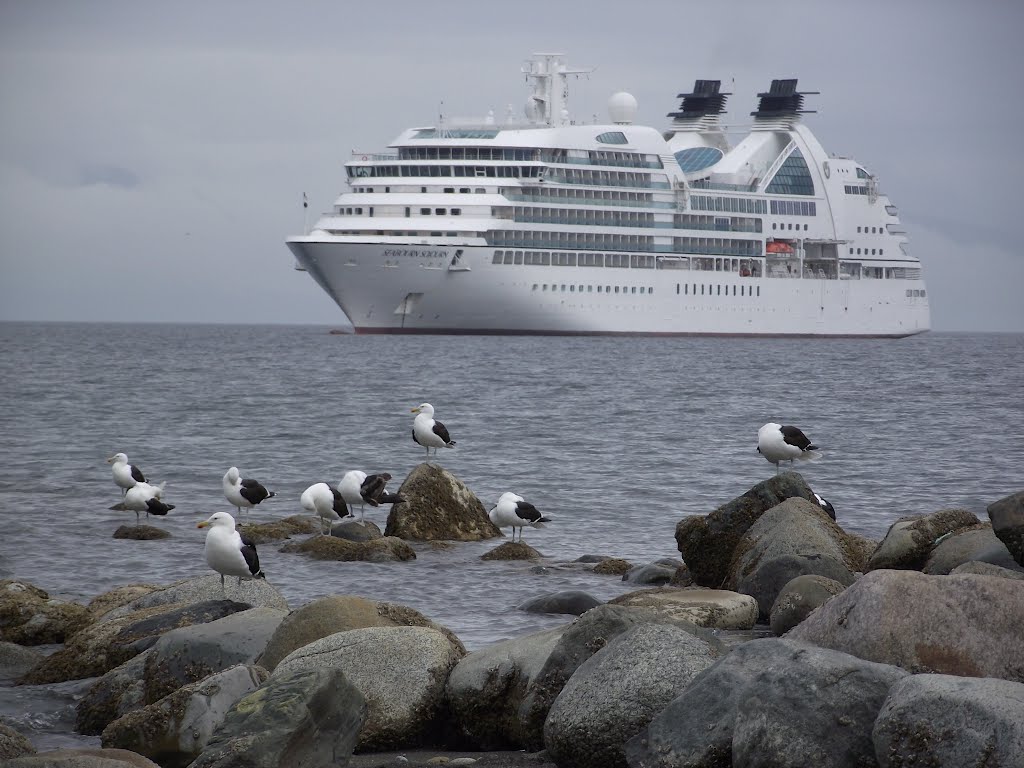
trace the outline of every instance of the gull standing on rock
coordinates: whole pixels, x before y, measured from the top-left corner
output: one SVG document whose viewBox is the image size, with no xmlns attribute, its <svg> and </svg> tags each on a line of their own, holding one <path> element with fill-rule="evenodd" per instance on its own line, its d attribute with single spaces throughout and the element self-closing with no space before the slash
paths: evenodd
<svg viewBox="0 0 1024 768">
<path fill-rule="evenodd" d="M 119 452 L 105 460 L 112 466 L 113 479 L 116 485 L 122 489 L 122 495 L 125 496 L 128 490 L 140 482 L 146 482 L 146 478 L 140 469 L 136 466 L 129 464 L 127 454 Z"/>
<path fill-rule="evenodd" d="M 543 524 L 552 520 L 543 516 L 531 503 L 527 502 L 520 496 L 511 492 L 504 492 L 495 506 L 488 513 L 489 518 L 493 524 L 500 528 L 512 526 L 512 540 L 515 541 L 515 529 L 519 529 L 521 543 L 523 528 L 527 526 L 538 528 L 544 527 Z"/>
<path fill-rule="evenodd" d="M 330 527 L 333 523 L 349 516 L 350 512 L 347 504 L 337 489 L 326 482 L 321 482 L 308 487 L 300 496 L 300 504 L 305 510 L 315 513 L 321 520 L 321 535 L 328 535 Z"/>
<path fill-rule="evenodd" d="M 240 513 L 242 508 L 251 509 L 266 499 L 276 496 L 275 492 L 267 490 L 261 483 L 254 479 L 241 478 L 239 471 L 236 467 L 230 467 L 223 477 L 222 484 L 225 497 Z"/>
<path fill-rule="evenodd" d="M 435 456 L 439 447 L 453 448 L 456 443 L 451 439 L 448 431 L 444 424 L 434 419 L 434 407 L 429 403 L 423 403 L 410 411 L 419 415 L 415 417 L 412 432 L 413 440 L 418 444 L 425 447 L 428 458 L 430 454 L 430 448 L 434 447 Z"/>
<path fill-rule="evenodd" d="M 759 429 L 757 451 L 767 460 L 775 465 L 778 474 L 780 461 L 788 460 L 792 462 L 798 460 L 804 461 L 819 458 L 820 454 L 817 449 L 800 429 L 794 426 L 785 426 L 775 423 L 767 423 Z"/>
<path fill-rule="evenodd" d="M 141 480 L 127 490 L 123 503 L 123 508 L 136 512 L 138 526 L 140 522 L 139 512 L 146 512 L 148 518 L 150 514 L 161 516 L 167 515 L 170 510 L 174 509 L 175 505 L 163 503 L 161 498 L 165 483 L 155 486 Z"/>
<path fill-rule="evenodd" d="M 227 512 L 217 512 L 206 520 L 197 524 L 197 528 L 208 528 L 205 544 L 205 555 L 208 566 L 220 574 L 222 586 L 226 595 L 225 576 L 236 576 L 240 587 L 242 579 L 266 579 L 260 567 L 255 543 L 246 536 L 236 531 L 234 518 Z"/>
</svg>

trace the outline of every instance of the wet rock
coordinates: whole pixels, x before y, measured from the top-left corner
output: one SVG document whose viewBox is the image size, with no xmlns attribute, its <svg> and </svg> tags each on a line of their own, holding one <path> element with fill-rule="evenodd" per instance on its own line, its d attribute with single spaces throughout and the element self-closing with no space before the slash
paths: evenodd
<svg viewBox="0 0 1024 768">
<path fill-rule="evenodd" d="M 129 751 L 118 749 L 78 748 L 53 750 L 13 759 L 4 764 L 4 768 L 161 768 L 157 764 L 142 756 Z"/>
<path fill-rule="evenodd" d="M 606 558 L 597 563 L 593 569 L 593 573 L 601 575 L 613 575 L 620 576 L 625 574 L 634 567 L 627 561 L 619 558 Z"/>
<path fill-rule="evenodd" d="M 146 651 L 109 671 L 101 677 L 90 687 L 76 707 L 76 719 L 75 730 L 84 735 L 99 735 L 107 725 L 123 715 L 147 704 L 145 700 L 145 688 L 143 680 L 146 658 L 151 651 Z"/>
<path fill-rule="evenodd" d="M 451 630 L 433 622 L 425 616 L 412 608 L 392 603 L 374 601 L 359 597 L 346 595 L 335 595 L 315 600 L 289 614 L 276 629 L 258 663 L 272 672 L 281 660 L 292 652 L 317 640 L 339 632 L 369 627 L 415 626 L 432 628 L 443 633 L 462 655 L 466 652 L 464 646 Z"/>
<path fill-rule="evenodd" d="M 568 590 L 560 592 L 537 596 L 527 600 L 517 606 L 518 610 L 533 613 L 547 613 L 579 615 L 603 603 L 588 593 L 578 590 Z"/>
<path fill-rule="evenodd" d="M 650 563 L 632 568 L 623 575 L 622 580 L 636 585 L 656 585 L 667 584 L 675 575 L 678 565 L 668 565 L 660 563 Z"/>
<path fill-rule="evenodd" d="M 979 522 L 975 515 L 967 510 L 959 509 L 947 509 L 928 515 L 903 518 L 891 525 L 882 541 L 871 555 L 866 566 L 866 570 L 889 569 L 922 569 L 936 540 L 952 532 L 975 525 Z"/>
<path fill-rule="evenodd" d="M 165 768 L 184 768 L 199 756 L 235 702 L 257 689 L 267 678 L 269 673 L 261 667 L 238 665 L 210 676 L 198 682 L 186 685 L 151 705 L 131 711 L 108 725 L 102 733 L 102 746 L 106 748 L 120 748 L 130 750 L 150 758 Z"/>
<path fill-rule="evenodd" d="M 392 536 L 388 536 L 363 542 L 355 542 L 333 536 L 325 536 L 317 534 L 301 541 L 292 542 L 282 547 L 280 552 L 306 554 L 316 560 L 386 562 L 407 561 L 416 559 L 415 551 L 402 539 Z"/>
<path fill-rule="evenodd" d="M 1013 570 L 986 562 L 978 561 L 969 561 L 955 567 L 950 573 L 953 574 L 972 574 L 979 575 L 994 576 L 1019 580 L 1024 580 L 1024 570 Z"/>
<path fill-rule="evenodd" d="M 1017 766 L 1024 755 L 1024 685 L 1003 680 L 966 678 L 942 675 L 922 674 L 905 678 L 893 686 L 875 722 L 873 736 L 876 757 L 881 768 L 904 766 L 929 766 L 933 768 L 959 768 L 963 766 Z"/>
<path fill-rule="evenodd" d="M 799 497 L 818 506 L 813 492 L 799 473 L 790 471 L 775 475 L 705 516 L 695 516 L 683 519 L 676 526 L 675 536 L 678 548 L 696 583 L 706 587 L 719 588 L 725 584 L 733 554 L 741 538 L 762 514 L 789 498 Z"/>
<path fill-rule="evenodd" d="M 463 654 L 442 632 L 422 627 L 370 627 L 333 634 L 298 649 L 287 656 L 277 665 L 270 680 L 296 671 L 329 667 L 340 669 L 367 701 L 367 717 L 359 736 L 357 746 L 360 751 L 378 751 L 434 744 L 442 736 L 444 720 L 444 688 L 447 677 Z"/>
<path fill-rule="evenodd" d="M 992 523 L 994 533 L 1003 543 L 1011 554 L 1017 564 L 1024 567 L 1024 490 L 1005 497 L 989 505 L 986 511 Z"/>
<path fill-rule="evenodd" d="M 255 523 L 245 522 L 239 525 L 239 530 L 252 540 L 256 545 L 288 539 L 293 536 L 320 533 L 320 528 L 317 519 L 301 515 L 295 515 L 283 519 L 262 523 Z"/>
<path fill-rule="evenodd" d="M 0 584 L 0 639 L 22 645 L 35 645 L 61 643 L 90 623 L 91 617 L 86 607 L 75 603 L 52 599 L 45 591 L 25 582 L 14 580 L 2 580 Z"/>
<path fill-rule="evenodd" d="M 784 585 L 771 609 L 770 616 L 771 631 L 776 635 L 781 636 L 804 620 L 812 611 L 843 591 L 846 586 L 840 582 L 823 576 L 810 574 L 797 576 Z"/>
<path fill-rule="evenodd" d="M 202 602 L 209 600 L 229 600 L 246 603 L 255 608 L 263 607 L 287 611 L 288 605 L 281 592 L 266 579 L 246 579 L 239 585 L 235 578 L 227 578 L 223 587 L 218 573 L 211 573 L 182 580 L 148 593 L 115 608 L 103 616 L 105 620 L 118 618 L 142 609 L 161 605 Z"/>
<path fill-rule="evenodd" d="M 45 658 L 44 654 L 31 648 L 5 641 L 0 641 L 0 680 L 7 680 L 21 676 Z"/>
<path fill-rule="evenodd" d="M 609 604 L 648 609 L 668 618 L 688 621 L 700 627 L 720 629 L 750 629 L 755 624 L 758 614 L 756 601 L 750 596 L 726 590 L 716 590 L 664 587 L 627 593 L 610 600 Z"/>
<path fill-rule="evenodd" d="M 573 562 L 580 563 L 591 563 L 595 564 L 610 559 L 608 555 L 584 555 L 579 557 Z"/>
<path fill-rule="evenodd" d="M 845 586 L 854 583 L 855 576 L 841 563 L 826 555 L 803 555 L 791 554 L 774 558 L 765 562 L 761 562 L 751 574 L 743 579 L 737 587 L 737 591 L 753 596 L 757 600 L 759 619 L 766 621 L 770 619 L 771 609 L 785 585 L 797 577 L 803 575 L 814 575 L 837 581 Z"/>
<path fill-rule="evenodd" d="M 709 644 L 678 627 L 653 624 L 635 626 L 619 635 L 579 666 L 552 704 L 544 726 L 544 743 L 559 768 L 616 768 L 625 765 L 624 744 L 639 732 L 702 671 L 712 665 L 720 653 Z"/>
<path fill-rule="evenodd" d="M 205 749 L 190 768 L 269 768 L 347 765 L 366 717 L 367 707 L 364 698 L 339 668 L 317 666 L 271 677 L 262 687 L 237 702 L 231 709 Z"/>
<path fill-rule="evenodd" d="M 115 539 L 135 540 L 142 541 L 167 539 L 172 537 L 171 533 L 163 529 L 145 524 L 131 525 L 123 524 L 118 527 L 112 536 Z"/>
<path fill-rule="evenodd" d="M 937 673 L 1024 681 L 1024 604 L 1021 585 L 1016 580 L 974 575 L 931 576 L 904 570 L 878 570 L 864 575 L 840 594 L 827 602 L 787 634 L 787 638 L 806 641 L 878 662 L 897 665 L 914 673 Z"/>
<path fill-rule="evenodd" d="M 500 642 L 469 654 L 459 661 L 448 677 L 445 692 L 453 723 L 460 739 L 480 750 L 522 749 L 526 742 L 522 703 L 531 683 L 539 674 L 568 625 Z"/>
<path fill-rule="evenodd" d="M 376 539 L 382 538 L 383 534 L 378 526 L 371 521 L 344 520 L 334 524 L 331 528 L 330 535 L 354 542 L 364 542 Z"/>
<path fill-rule="evenodd" d="M 970 561 L 985 562 L 1013 570 L 1024 571 L 1024 567 L 1018 565 L 1004 544 L 998 539 L 989 523 L 983 523 L 974 528 L 962 530 L 949 535 L 936 544 L 924 566 L 923 572 L 927 574 L 948 574 L 957 566 Z"/>
<path fill-rule="evenodd" d="M 141 584 L 119 586 L 95 597 L 87 604 L 88 610 L 96 620 L 102 619 L 107 613 L 121 606 L 129 603 L 161 588 L 157 585 Z"/>
<path fill-rule="evenodd" d="M 482 555 L 481 559 L 486 561 L 499 560 L 532 560 L 541 559 L 541 554 L 527 544 L 518 541 L 514 542 L 509 541 L 504 543 Z"/>
<path fill-rule="evenodd" d="M 0 722 L 0 760 L 4 761 L 19 757 L 36 753 L 36 749 L 28 739 L 16 730 Z"/>
<path fill-rule="evenodd" d="M 406 502 L 393 505 L 386 524 L 385 535 L 420 541 L 441 540 L 476 541 L 502 536 L 500 530 L 491 522 L 483 505 L 476 495 L 451 473 L 436 464 L 424 463 L 417 466 L 402 483 L 399 492 Z"/>
</svg>

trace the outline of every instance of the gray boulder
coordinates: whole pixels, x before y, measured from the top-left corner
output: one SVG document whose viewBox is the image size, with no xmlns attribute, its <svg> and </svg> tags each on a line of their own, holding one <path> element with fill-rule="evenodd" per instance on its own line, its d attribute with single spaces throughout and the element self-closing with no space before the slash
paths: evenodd
<svg viewBox="0 0 1024 768">
<path fill-rule="evenodd" d="M 931 576 L 904 570 L 878 570 L 864 575 L 839 595 L 827 602 L 791 631 L 786 637 L 842 651 L 865 659 L 899 666 L 915 673 L 927 672 L 1024 681 L 1024 590 L 1018 582 L 1009 579 L 971 575 Z"/>
<path fill-rule="evenodd" d="M 611 600 L 610 604 L 651 610 L 669 619 L 680 619 L 704 628 L 742 630 L 751 629 L 757 620 L 758 612 L 756 601 L 750 596 L 731 591 L 693 588 L 659 587 L 626 593 Z"/>
<path fill-rule="evenodd" d="M 206 748 L 190 768 L 318 768 L 347 765 L 366 717 L 367 707 L 363 696 L 339 669 L 328 666 L 316 667 L 273 675 L 261 688 L 236 702 L 214 734 Z"/>
<path fill-rule="evenodd" d="M 438 464 L 422 463 L 412 470 L 397 492 L 406 501 L 392 505 L 385 531 L 385 536 L 395 536 L 405 539 L 427 541 L 442 540 L 475 541 L 502 536 L 501 531 L 491 522 L 481 500 L 457 478 Z"/>
<path fill-rule="evenodd" d="M 120 605 L 104 615 L 104 620 L 118 618 L 145 608 L 163 605 L 201 602 L 211 600 L 229 600 L 246 603 L 255 608 L 268 608 L 287 611 L 289 606 L 280 591 L 265 579 L 256 579 L 244 580 L 240 586 L 235 579 L 228 579 L 222 588 L 219 575 L 212 573 L 179 581 L 167 586 L 147 593 L 129 602 Z"/>
<path fill-rule="evenodd" d="M 0 761 L 6 761 L 15 758 L 36 753 L 36 749 L 26 737 L 12 727 L 0 722 Z"/>
<path fill-rule="evenodd" d="M 876 759 L 881 768 L 904 766 L 928 766 L 932 768 L 960 768 L 964 766 L 1019 766 L 1024 758 L 1024 684 L 987 678 L 975 679 L 942 675 L 922 674 L 905 678 L 893 686 L 875 722 L 873 733 Z"/>
<path fill-rule="evenodd" d="M 537 596 L 526 600 L 518 606 L 519 610 L 532 613 L 550 613 L 580 615 L 593 608 L 602 604 L 602 601 L 586 592 L 578 590 L 567 590 L 560 592 Z"/>
<path fill-rule="evenodd" d="M 623 575 L 622 580 L 632 584 L 643 585 L 663 585 L 671 581 L 675 574 L 678 566 L 671 566 L 661 563 L 651 563 L 634 567 Z"/>
<path fill-rule="evenodd" d="M 183 768 L 199 756 L 233 704 L 239 699 L 255 690 L 266 680 L 268 673 L 260 667 L 237 665 L 192 684 L 186 685 L 155 703 L 128 713 L 108 725 L 102 732 L 102 747 L 127 749 L 150 758 L 165 768 Z"/>
<path fill-rule="evenodd" d="M 444 720 L 444 687 L 449 674 L 463 654 L 442 632 L 424 627 L 369 627 L 337 633 L 301 647 L 284 658 L 273 671 L 272 678 L 298 670 L 327 666 L 339 668 L 367 700 L 367 717 L 357 744 L 359 751 L 378 751 L 429 745 L 438 739 Z"/>
<path fill-rule="evenodd" d="M 981 561 L 969 561 L 957 566 L 950 571 L 951 574 L 972 574 L 979 575 L 994 576 L 1019 580 L 1024 580 L 1024 570 L 1012 570 L 1007 568 Z"/>
<path fill-rule="evenodd" d="M 676 525 L 675 536 L 678 548 L 696 583 L 702 586 L 719 588 L 725 585 L 734 551 L 742 536 L 762 514 L 789 498 L 798 497 L 817 504 L 814 493 L 801 476 L 795 472 L 784 472 L 758 484 L 742 495 L 723 505 L 706 516 L 695 516 L 683 519 Z"/>
<path fill-rule="evenodd" d="M 61 643 L 89 624 L 92 618 L 87 608 L 76 603 L 53 598 L 45 591 L 27 582 L 9 579 L 0 581 L 0 640 L 28 646 L 46 644 Z"/>
<path fill-rule="evenodd" d="M 652 718 L 684 689 L 696 675 L 713 664 L 719 652 L 706 642 L 680 628 L 666 625 L 649 624 L 634 627 L 612 639 L 607 645 L 580 665 L 552 704 L 544 726 L 544 743 L 559 768 L 617 768 L 625 765 L 624 744 L 648 725 Z"/>
<path fill-rule="evenodd" d="M 947 509 L 928 515 L 902 518 L 891 525 L 882 541 L 871 555 L 866 566 L 866 570 L 889 569 L 913 569 L 920 570 L 924 565 L 936 540 L 952 532 L 976 525 L 978 521 L 977 516 L 965 509 Z"/>
<path fill-rule="evenodd" d="M 383 534 L 378 526 L 371 521 L 343 520 L 332 525 L 329 535 L 355 542 L 364 542 L 381 538 Z"/>
<path fill-rule="evenodd" d="M 283 658 L 297 649 L 335 633 L 370 627 L 385 627 L 408 626 L 428 627 L 443 632 L 462 655 L 466 651 L 460 640 L 447 628 L 433 622 L 417 611 L 406 606 L 347 595 L 332 595 L 315 600 L 290 613 L 277 628 L 257 662 L 272 672 Z"/>
<path fill-rule="evenodd" d="M 977 527 L 956 532 L 942 539 L 933 549 L 923 568 L 923 572 L 929 574 L 948 574 L 957 566 L 970 561 L 985 562 L 1013 570 L 1024 571 L 1024 567 L 1020 566 L 1013 558 L 1006 546 L 997 538 L 990 524 L 982 523 Z"/>
<path fill-rule="evenodd" d="M 0 641 L 0 680 L 7 680 L 21 676 L 45 658 L 44 654 L 32 648 L 5 641 Z"/>
<path fill-rule="evenodd" d="M 849 655 L 783 639 L 761 639 L 742 644 L 698 676 L 624 747 L 628 765 L 634 768 L 674 768 L 678 766 L 720 767 L 734 765 L 765 765 L 757 750 L 777 758 L 780 766 L 872 765 L 870 761 L 838 763 L 847 752 L 854 755 L 868 754 L 873 761 L 871 726 L 891 684 L 907 674 L 896 668 L 866 662 Z M 777 726 L 779 738 L 774 740 L 764 717 Z M 820 757 L 823 752 L 832 752 L 832 757 Z M 793 753 L 785 752 L 791 742 Z"/>
<path fill-rule="evenodd" d="M 144 677 L 147 656 L 151 650 L 136 656 L 103 675 L 89 688 L 76 707 L 76 718 L 75 731 L 85 735 L 99 735 L 108 724 L 125 714 L 146 705 Z"/>
<path fill-rule="evenodd" d="M 416 559 L 415 550 L 406 542 L 394 536 L 387 536 L 361 541 L 354 541 L 344 538 L 318 534 L 302 540 L 289 542 L 280 548 L 279 552 L 305 554 L 316 560 L 347 562 L 359 561 L 372 562 L 398 562 Z"/>
<path fill-rule="evenodd" d="M 994 533 L 1004 544 L 1018 565 L 1024 567 L 1024 490 L 1005 497 L 989 505 L 986 511 L 992 523 Z"/>
<path fill-rule="evenodd" d="M 792 554 L 778 557 L 759 563 L 753 572 L 744 578 L 737 587 L 737 591 L 753 596 L 757 603 L 760 620 L 770 621 L 771 609 L 785 585 L 798 576 L 817 576 L 838 582 L 845 586 L 852 584 L 856 577 L 840 562 L 827 555 L 806 555 Z"/>
<path fill-rule="evenodd" d="M 800 623 L 815 609 L 843 591 L 846 585 L 833 579 L 816 575 L 799 575 L 784 585 L 772 607 L 770 614 L 770 628 L 775 635 L 781 636 Z"/>
<path fill-rule="evenodd" d="M 130 525 L 126 524 L 122 524 L 117 528 L 112 536 L 114 539 L 143 541 L 167 539 L 172 537 L 171 533 L 163 529 L 153 526 L 145 524 Z"/>
<path fill-rule="evenodd" d="M 526 745 L 523 702 L 531 684 L 537 678 L 567 627 L 563 626 L 494 644 L 469 654 L 459 661 L 448 677 L 445 693 L 457 737 L 476 749 L 487 750 L 520 749 Z"/>
<path fill-rule="evenodd" d="M 538 560 L 542 558 L 542 554 L 529 545 L 519 541 L 507 541 L 481 555 L 481 560 L 488 561 L 533 560 Z"/>
<path fill-rule="evenodd" d="M 3 768 L 162 768 L 155 763 L 140 755 L 121 749 L 79 748 L 53 750 L 12 759 L 3 764 Z"/>
</svg>

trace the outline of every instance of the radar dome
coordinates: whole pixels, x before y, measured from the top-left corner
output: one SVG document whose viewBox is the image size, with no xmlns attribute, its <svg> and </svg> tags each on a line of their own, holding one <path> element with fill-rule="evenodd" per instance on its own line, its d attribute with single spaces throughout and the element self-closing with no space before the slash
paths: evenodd
<svg viewBox="0 0 1024 768">
<path fill-rule="evenodd" d="M 631 124 L 636 116 L 637 108 L 637 99 L 629 93 L 624 91 L 613 94 L 608 101 L 608 108 L 611 121 L 616 124 Z"/>
</svg>

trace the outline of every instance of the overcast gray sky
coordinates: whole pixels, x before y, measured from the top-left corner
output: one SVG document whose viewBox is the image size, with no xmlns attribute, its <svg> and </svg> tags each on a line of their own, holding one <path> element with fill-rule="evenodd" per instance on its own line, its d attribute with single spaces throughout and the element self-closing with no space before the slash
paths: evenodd
<svg viewBox="0 0 1024 768">
<path fill-rule="evenodd" d="M 607 96 L 623 88 L 639 99 L 638 122 L 661 127 L 696 78 L 721 79 L 729 88 L 731 117 L 743 122 L 772 78 L 799 77 L 802 90 L 821 91 L 805 104 L 819 112 L 806 118 L 827 151 L 855 157 L 876 173 L 907 224 L 913 250 L 924 262 L 936 330 L 1024 331 L 1024 260 L 1020 237 L 1024 180 L 1022 87 L 1024 4 L 1015 1 L 800 2 L 569 1 L 297 2 L 0 1 L 0 320 L 32 320 L 338 323 L 342 314 L 306 274 L 295 272 L 284 239 L 303 230 L 302 193 L 308 194 L 311 214 L 328 208 L 343 187 L 343 164 L 352 151 L 381 150 L 407 126 L 433 124 L 441 106 L 449 117 L 502 113 L 510 102 L 519 112 L 527 94 L 519 66 L 534 51 L 564 51 L 571 65 L 597 67 L 591 77 L 574 84 L 569 107 L 578 119 L 605 118 Z"/>
</svg>

